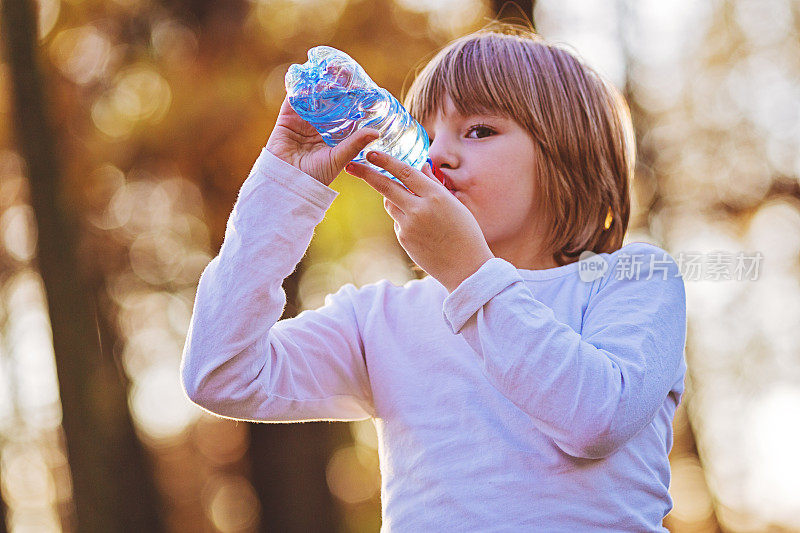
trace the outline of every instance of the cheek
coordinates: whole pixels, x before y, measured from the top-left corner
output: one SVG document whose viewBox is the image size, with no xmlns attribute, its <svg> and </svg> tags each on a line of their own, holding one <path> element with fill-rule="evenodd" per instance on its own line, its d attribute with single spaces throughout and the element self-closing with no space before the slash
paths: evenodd
<svg viewBox="0 0 800 533">
<path fill-rule="evenodd" d="M 529 207 L 533 198 L 533 190 L 530 182 L 523 182 L 515 177 L 509 176 L 497 176 L 492 182 L 491 186 L 487 187 L 480 191 L 485 206 L 492 211 L 505 213 L 509 216 L 515 216 L 521 209 Z"/>
<path fill-rule="evenodd" d="M 498 230 L 510 224 L 515 225 L 526 216 L 528 211 L 526 199 L 521 197 L 518 190 L 506 184 L 496 182 L 490 187 L 484 187 L 470 191 L 469 200 L 466 204 L 480 224 L 484 231 Z"/>
</svg>

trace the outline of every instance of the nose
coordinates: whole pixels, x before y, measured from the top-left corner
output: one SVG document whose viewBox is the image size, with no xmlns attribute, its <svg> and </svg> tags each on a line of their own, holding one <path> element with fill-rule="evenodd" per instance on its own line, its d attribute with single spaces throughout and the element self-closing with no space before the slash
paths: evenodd
<svg viewBox="0 0 800 533">
<path fill-rule="evenodd" d="M 447 143 L 443 135 L 441 135 L 436 137 L 429 147 L 429 157 L 437 167 L 445 169 L 454 169 L 458 167 L 458 156 L 451 143 Z"/>
<path fill-rule="evenodd" d="M 455 190 L 455 185 L 448 173 L 443 171 L 444 168 L 450 171 L 458 167 L 458 154 L 453 146 L 437 138 L 430 144 L 429 151 L 429 159 L 432 163 L 432 169 L 435 177 L 446 187 L 451 191 Z"/>
</svg>

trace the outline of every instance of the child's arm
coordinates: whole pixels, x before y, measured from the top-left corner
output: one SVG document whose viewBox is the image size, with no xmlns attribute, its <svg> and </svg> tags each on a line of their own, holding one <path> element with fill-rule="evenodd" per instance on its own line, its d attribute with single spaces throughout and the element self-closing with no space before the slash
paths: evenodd
<svg viewBox="0 0 800 533">
<path fill-rule="evenodd" d="M 372 398 L 357 320 L 350 301 L 360 293 L 352 284 L 327 297 L 325 306 L 278 322 L 287 300 L 281 285 L 305 253 L 315 228 L 338 193 L 273 155 L 265 147 L 242 186 L 227 224 L 224 241 L 218 255 L 207 266 L 200 279 L 182 360 L 182 381 L 188 395 L 196 404 L 225 417 L 258 421 L 354 420 L 373 416 Z"/>
<path fill-rule="evenodd" d="M 666 281 L 657 264 L 650 280 L 650 255 L 661 261 L 663 251 L 647 243 L 636 243 L 631 252 L 644 259 L 638 279 L 617 279 L 612 265 L 585 309 L 581 334 L 556 319 L 552 310 L 536 299 L 513 265 L 499 258 L 491 259 L 446 298 L 442 314 L 454 333 L 461 333 L 483 360 L 484 372 L 491 383 L 513 403 L 528 414 L 566 452 L 577 457 L 600 458 L 610 455 L 651 422 L 670 390 L 683 376 L 683 357 L 686 333 L 685 286 L 674 261 L 668 257 Z"/>
</svg>

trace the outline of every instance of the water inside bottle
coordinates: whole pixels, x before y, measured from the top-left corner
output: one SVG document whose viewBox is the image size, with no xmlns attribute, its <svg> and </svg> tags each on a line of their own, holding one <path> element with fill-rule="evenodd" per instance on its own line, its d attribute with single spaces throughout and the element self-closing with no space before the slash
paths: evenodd
<svg viewBox="0 0 800 533">
<path fill-rule="evenodd" d="M 398 101 L 388 92 L 360 88 L 347 90 L 335 87 L 325 89 L 317 93 L 302 92 L 289 98 L 291 104 L 300 116 L 314 125 L 328 146 L 334 146 L 353 133 L 359 128 L 366 127 L 377 129 L 382 136 L 368 145 L 353 161 L 366 164 L 390 178 L 395 179 L 389 172 L 366 161 L 365 156 L 369 150 L 382 151 L 420 170 L 427 159 L 429 143 L 426 131 L 405 113 Z M 349 109 L 349 113 L 343 114 L 342 109 Z"/>
<path fill-rule="evenodd" d="M 311 123 L 320 133 L 324 141 L 330 146 L 334 146 L 354 132 L 358 128 L 358 123 L 365 115 L 364 108 L 371 108 L 382 95 L 377 91 L 365 89 L 356 89 L 346 90 L 337 87 L 327 89 L 317 92 L 302 92 L 296 96 L 290 96 L 289 100 L 291 105 L 300 116 Z M 345 114 L 341 113 L 343 109 L 350 110 Z"/>
</svg>

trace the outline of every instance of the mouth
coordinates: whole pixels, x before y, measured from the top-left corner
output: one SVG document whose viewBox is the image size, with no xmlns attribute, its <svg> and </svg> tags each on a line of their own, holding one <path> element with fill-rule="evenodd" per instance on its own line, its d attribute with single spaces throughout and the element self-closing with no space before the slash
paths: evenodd
<svg viewBox="0 0 800 533">
<path fill-rule="evenodd" d="M 438 167 L 434 165 L 432 167 L 434 175 L 450 192 L 455 193 L 456 189 L 453 184 L 449 177 Z"/>
<path fill-rule="evenodd" d="M 447 176 L 444 176 L 444 178 L 443 183 L 448 190 L 453 194 L 454 194 L 458 191 Z"/>
<path fill-rule="evenodd" d="M 442 180 L 441 180 L 444 186 L 450 190 L 454 192 L 455 188 L 450 179 L 450 178 L 442 173 Z"/>
</svg>

